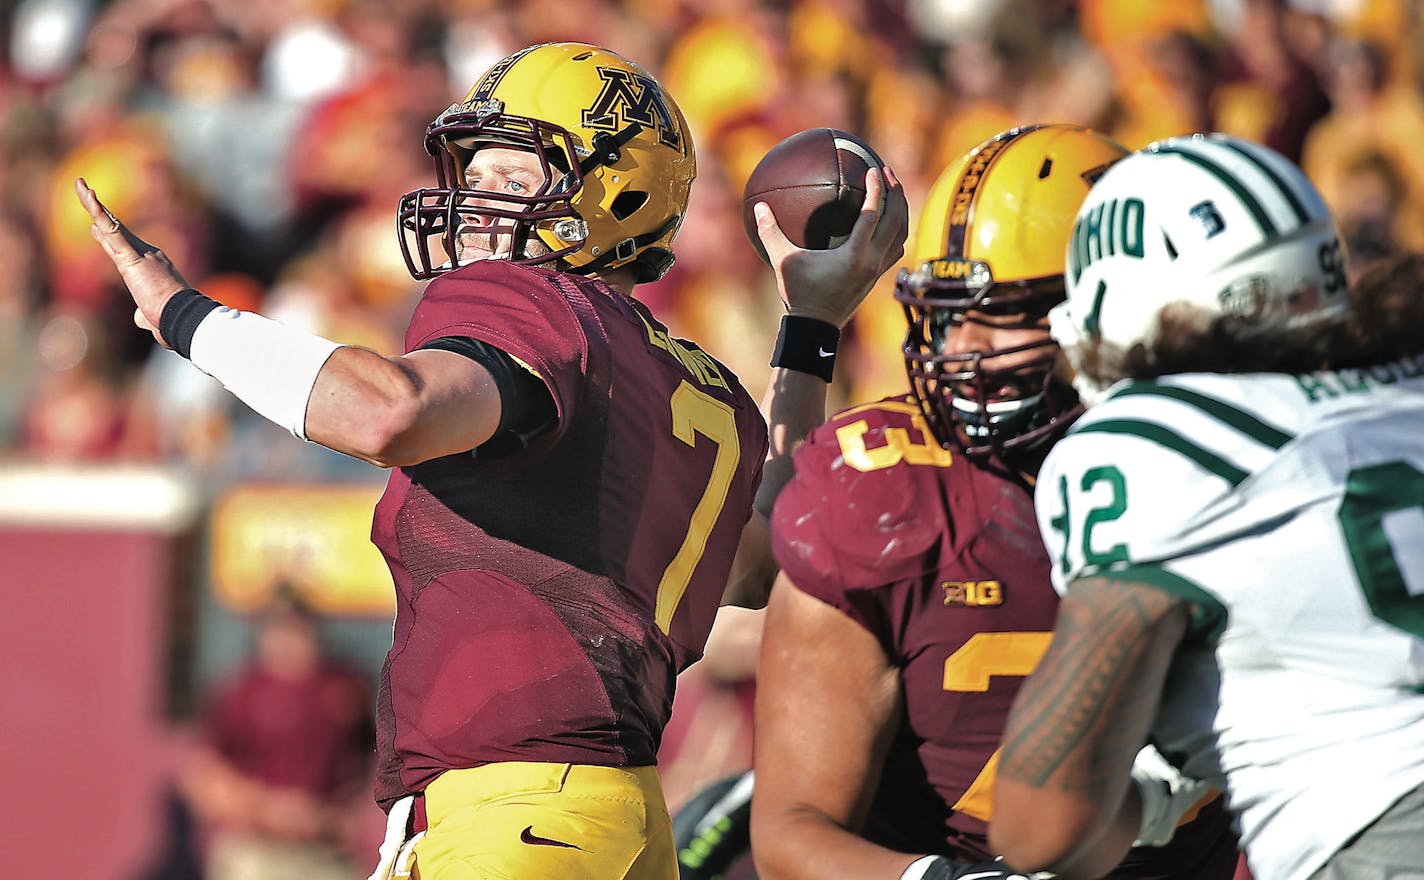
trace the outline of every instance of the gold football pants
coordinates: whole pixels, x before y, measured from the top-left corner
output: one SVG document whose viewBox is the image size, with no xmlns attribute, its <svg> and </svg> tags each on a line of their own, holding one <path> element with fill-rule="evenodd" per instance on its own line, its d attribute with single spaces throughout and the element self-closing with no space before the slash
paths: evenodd
<svg viewBox="0 0 1424 880">
<path fill-rule="evenodd" d="M 670 818 L 655 767 L 624 768 L 526 762 L 505 762 L 476 768 L 447 771 L 430 783 L 425 792 L 427 831 L 414 846 L 416 874 L 422 880 L 525 880 L 529 878 L 559 878 L 563 880 L 670 880 L 678 875 Z"/>
</svg>

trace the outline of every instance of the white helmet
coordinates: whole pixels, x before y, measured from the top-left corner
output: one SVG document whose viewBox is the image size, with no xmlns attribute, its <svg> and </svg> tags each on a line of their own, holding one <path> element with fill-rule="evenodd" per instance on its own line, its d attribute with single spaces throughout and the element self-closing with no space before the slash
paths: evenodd
<svg viewBox="0 0 1424 880">
<path fill-rule="evenodd" d="M 1117 162 L 1093 187 L 1076 216 L 1067 251 L 1066 300 L 1050 312 L 1052 333 L 1076 369 L 1075 386 L 1087 406 L 1100 400 L 1105 387 L 1081 371 L 1079 345 L 1104 342 L 1128 352 L 1135 344 L 1153 345 L 1158 314 L 1170 303 L 1185 302 L 1210 314 L 1231 314 L 1295 324 L 1341 313 L 1348 307 L 1344 257 L 1335 223 L 1317 190 L 1292 162 L 1264 146 L 1222 134 L 1200 134 L 1157 142 Z"/>
</svg>

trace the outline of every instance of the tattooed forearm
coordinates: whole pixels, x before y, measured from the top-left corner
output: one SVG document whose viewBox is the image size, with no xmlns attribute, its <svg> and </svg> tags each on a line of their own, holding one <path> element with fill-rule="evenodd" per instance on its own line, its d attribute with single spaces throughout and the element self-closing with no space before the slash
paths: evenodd
<svg viewBox="0 0 1424 880">
<path fill-rule="evenodd" d="M 1135 754 L 1155 706 L 1170 651 L 1152 650 L 1161 633 L 1158 624 L 1182 603 L 1157 589 L 1095 579 L 1078 581 L 1062 604 L 1051 647 L 1021 691 L 1003 745 L 999 775 L 1041 788 L 1053 780 L 1053 787 L 1067 791 L 1098 791 L 1114 774 L 1124 755 Z"/>
</svg>

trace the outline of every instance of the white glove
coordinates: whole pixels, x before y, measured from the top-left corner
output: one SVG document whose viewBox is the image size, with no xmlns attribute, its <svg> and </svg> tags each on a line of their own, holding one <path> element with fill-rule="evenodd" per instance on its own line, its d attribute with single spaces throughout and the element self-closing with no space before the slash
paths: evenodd
<svg viewBox="0 0 1424 880">
<path fill-rule="evenodd" d="M 1152 746 L 1146 746 L 1138 753 L 1131 770 L 1131 778 L 1141 794 L 1142 806 L 1142 821 L 1134 846 L 1147 846 L 1160 847 L 1170 842 L 1181 817 L 1204 798 L 1212 789 L 1202 781 L 1185 776 L 1173 766 Z"/>
</svg>

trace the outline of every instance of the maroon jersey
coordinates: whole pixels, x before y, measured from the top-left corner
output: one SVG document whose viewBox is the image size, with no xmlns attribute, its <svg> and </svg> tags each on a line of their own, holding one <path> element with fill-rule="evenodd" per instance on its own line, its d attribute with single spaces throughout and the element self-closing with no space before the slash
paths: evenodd
<svg viewBox="0 0 1424 880">
<path fill-rule="evenodd" d="M 816 430 L 795 456 L 796 476 L 778 498 L 772 523 L 773 547 L 779 565 L 799 589 L 837 608 L 872 634 L 900 674 L 904 714 L 889 750 L 863 835 L 882 846 L 909 853 L 938 852 L 968 861 L 991 859 L 987 838 L 998 744 L 1017 690 L 1046 650 L 1059 603 L 1050 581 L 1050 560 L 1040 540 L 1029 487 L 940 448 L 929 434 L 912 398 L 888 398 L 844 411 Z M 1134 872 L 1123 876 L 1230 877 L 1236 853 L 1228 833 L 1225 848 L 1207 845 L 1225 861 L 1225 874 L 1174 872 L 1186 866 L 1180 856 L 1151 860 L 1169 871 Z M 1228 822 L 1219 810 L 1210 833 L 1221 836 Z"/>
<path fill-rule="evenodd" d="M 393 472 L 373 519 L 373 540 L 387 558 L 397 591 L 396 623 L 377 706 L 380 767 L 376 797 L 385 807 L 405 793 L 418 791 L 443 770 L 500 761 L 549 761 L 618 766 L 652 765 L 670 708 L 676 674 L 699 657 L 720 601 L 766 456 L 766 430 L 755 403 L 727 368 L 690 343 L 674 339 L 640 304 L 597 281 L 490 260 L 471 264 L 431 282 L 414 313 L 405 340 L 407 351 L 449 335 L 477 338 L 506 352 L 544 381 L 558 410 L 557 425 L 515 456 L 487 461 L 469 453 L 447 456 Z"/>
</svg>

